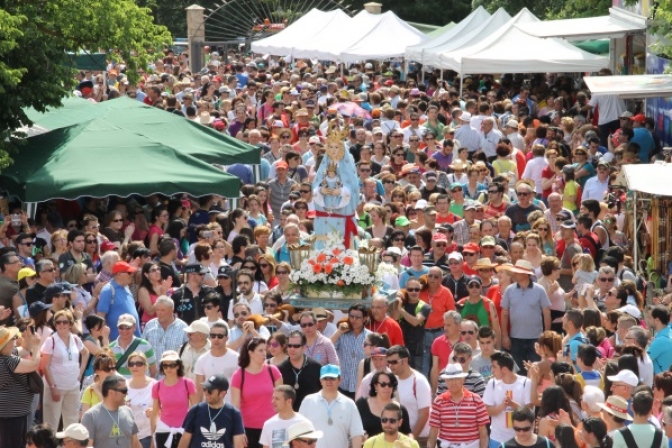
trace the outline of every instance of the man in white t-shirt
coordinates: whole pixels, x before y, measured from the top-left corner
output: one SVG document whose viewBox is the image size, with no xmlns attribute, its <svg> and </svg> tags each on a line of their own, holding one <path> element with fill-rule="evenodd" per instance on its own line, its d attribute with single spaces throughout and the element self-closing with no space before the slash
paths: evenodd
<svg viewBox="0 0 672 448">
<path fill-rule="evenodd" d="M 197 391 L 197 397 L 200 402 L 203 398 L 203 390 L 201 385 L 206 379 L 213 375 L 222 374 L 230 381 L 233 374 L 238 367 L 238 359 L 239 355 L 236 351 L 227 348 L 228 334 L 229 334 L 228 327 L 221 323 L 215 323 L 210 330 L 209 336 L 211 344 L 211 349 L 197 360 L 194 368 L 195 380 Z M 230 400 L 228 393 L 226 400 Z"/>
<path fill-rule="evenodd" d="M 617 96 L 619 95 L 594 94 L 584 108 L 586 111 L 597 107 L 599 109 L 598 128 L 600 132 L 600 141 L 602 146 L 607 147 L 608 136 L 619 128 L 619 118 L 626 109 L 624 101 Z M 610 70 L 605 68 L 599 71 L 599 76 L 610 76 L 614 74 Z"/>
<path fill-rule="evenodd" d="M 307 418 L 293 410 L 293 403 L 296 398 L 296 393 L 293 387 L 288 385 L 280 385 L 275 387 L 272 397 L 272 404 L 277 414 L 269 419 L 264 423 L 259 441 L 264 448 L 281 448 L 288 438 L 288 428 L 297 423 L 303 421 L 308 421 Z"/>
<path fill-rule="evenodd" d="M 491 418 L 490 448 L 497 448 L 515 436 L 515 432 L 512 426 L 508 424 L 512 420 L 508 418 L 511 413 L 520 406 L 529 406 L 531 398 L 531 381 L 524 377 L 514 373 L 514 358 L 507 352 L 496 352 L 491 355 L 493 378 L 487 384 L 483 397 L 483 401 Z"/>
<path fill-rule="evenodd" d="M 409 416 L 409 422 L 413 435 L 416 440 L 420 437 L 428 437 L 429 433 L 429 424 L 428 426 L 430 408 L 432 401 L 431 387 L 426 377 L 422 374 L 411 368 L 409 364 L 410 354 L 407 347 L 396 345 L 387 350 L 387 360 L 389 368 L 393 374 L 397 377 L 398 381 L 397 391 L 400 403 L 407 409 Z"/>
</svg>

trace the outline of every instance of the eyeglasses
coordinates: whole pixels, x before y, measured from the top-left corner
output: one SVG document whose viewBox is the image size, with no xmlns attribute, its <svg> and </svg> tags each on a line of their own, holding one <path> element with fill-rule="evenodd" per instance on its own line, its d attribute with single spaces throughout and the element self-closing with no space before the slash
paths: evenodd
<svg viewBox="0 0 672 448">
<path fill-rule="evenodd" d="M 301 323 L 300 326 L 302 328 L 312 327 L 316 324 L 312 322 L 307 322 L 305 323 Z"/>
<path fill-rule="evenodd" d="M 110 390 L 112 390 L 116 391 L 125 395 L 128 393 L 128 388 L 114 388 Z"/>
<path fill-rule="evenodd" d="M 92 239 L 90 240 L 86 240 L 85 243 L 88 244 L 93 244 L 97 242 L 96 240 Z"/>
<path fill-rule="evenodd" d="M 289 273 L 288 271 L 276 271 L 276 275 L 285 275 Z"/>
<path fill-rule="evenodd" d="M 421 290 L 421 288 L 407 288 L 407 291 L 410 292 L 420 292 Z"/>
<path fill-rule="evenodd" d="M 515 427 L 514 425 L 513 430 L 516 432 L 527 432 L 531 430 L 531 426 L 523 427 Z"/>
<path fill-rule="evenodd" d="M 315 439 L 308 439 L 298 438 L 294 440 L 296 440 L 309 445 L 313 445 L 316 444 L 317 440 Z"/>
<path fill-rule="evenodd" d="M 615 278 L 599 278 L 599 281 L 604 282 L 611 282 L 615 281 Z"/>
<path fill-rule="evenodd" d="M 274 308 L 278 306 L 276 303 L 264 303 L 264 308 Z"/>
<path fill-rule="evenodd" d="M 391 382 L 378 382 L 377 384 L 382 387 L 394 387 L 394 384 Z"/>
<path fill-rule="evenodd" d="M 246 311 L 242 311 L 244 312 L 234 313 L 234 318 L 239 318 L 237 317 L 243 316 L 243 317 L 248 315 L 248 312 Z"/>
<path fill-rule="evenodd" d="M 70 323 L 70 321 L 68 320 L 57 320 L 53 322 L 55 323 L 53 324 L 58 325 L 69 325 Z"/>
<path fill-rule="evenodd" d="M 121 325 L 117 327 L 119 328 L 117 329 L 121 330 L 125 330 L 123 331 L 130 330 L 134 327 L 132 326 L 125 325 Z"/>
<path fill-rule="evenodd" d="M 518 196 L 525 197 L 530 195 L 532 193 L 528 192 L 516 192 L 517 197 Z"/>
<path fill-rule="evenodd" d="M 134 368 L 132 367 L 142 367 L 146 365 L 144 361 L 130 361 L 127 363 L 128 367 Z"/>
<path fill-rule="evenodd" d="M 211 339 L 222 339 L 226 337 L 227 336 L 223 334 L 211 333 L 209 335 L 210 340 Z"/>
<path fill-rule="evenodd" d="M 179 367 L 177 363 L 163 363 L 162 366 L 165 370 L 165 368 L 170 368 L 170 369 Z"/>
<path fill-rule="evenodd" d="M 289 344 L 289 343 L 285 345 L 289 348 L 298 349 L 304 346 L 301 344 Z"/>
<path fill-rule="evenodd" d="M 381 417 L 381 423 L 388 423 L 395 424 L 400 420 L 397 418 Z M 382 383 L 378 383 L 381 384 L 382 386 Z"/>
<path fill-rule="evenodd" d="M 116 220 L 112 220 L 112 222 L 122 222 L 125 220 L 121 219 L 114 219 Z"/>
<path fill-rule="evenodd" d="M 29 246 L 33 246 L 34 244 L 34 242 L 25 242 L 23 243 L 19 243 L 19 245 Z"/>
</svg>

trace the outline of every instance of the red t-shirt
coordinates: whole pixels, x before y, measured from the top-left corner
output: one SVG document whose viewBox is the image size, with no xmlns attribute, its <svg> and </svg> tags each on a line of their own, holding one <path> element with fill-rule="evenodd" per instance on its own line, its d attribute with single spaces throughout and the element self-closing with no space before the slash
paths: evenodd
<svg viewBox="0 0 672 448">
<path fill-rule="evenodd" d="M 432 356 L 437 356 L 439 361 L 439 371 L 441 371 L 445 368 L 449 361 L 452 353 L 453 345 L 449 341 L 445 334 L 437 337 L 432 344 L 431 348 L 431 352 Z M 463 338 L 459 338 L 459 342 L 461 342 Z"/>
<path fill-rule="evenodd" d="M 398 323 L 388 316 L 386 316 L 385 320 L 381 322 L 377 322 L 372 319 L 370 323 L 367 325 L 367 329 L 382 334 L 387 334 L 391 345 L 404 345 L 403 333 Z"/>
<path fill-rule="evenodd" d="M 555 173 L 550 169 L 550 166 L 545 166 L 547 167 L 544 167 L 541 174 L 542 178 L 542 180 L 545 180 L 550 179 L 555 177 Z M 547 198 L 552 192 L 552 183 L 549 188 L 545 189 L 542 190 L 542 196 L 543 198 Z"/>
<path fill-rule="evenodd" d="M 451 212 L 448 212 L 447 215 L 441 215 L 437 212 L 436 221 L 436 225 L 441 224 L 448 223 L 452 225 L 453 224 L 457 221 L 461 219 Z"/>
</svg>

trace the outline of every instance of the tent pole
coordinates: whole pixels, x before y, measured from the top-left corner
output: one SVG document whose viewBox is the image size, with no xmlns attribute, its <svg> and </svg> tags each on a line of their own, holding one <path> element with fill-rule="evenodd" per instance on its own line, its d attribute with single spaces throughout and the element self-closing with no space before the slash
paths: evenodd
<svg viewBox="0 0 672 448">
<path fill-rule="evenodd" d="M 253 165 L 253 174 L 255 182 L 259 182 L 262 180 L 261 177 L 261 170 L 260 172 L 261 167 L 260 164 L 255 164 L 257 165 Z"/>
<path fill-rule="evenodd" d="M 463 92 L 463 75 L 464 74 L 460 73 L 460 84 L 459 97 L 462 98 Z"/>
<path fill-rule="evenodd" d="M 633 203 L 634 229 L 633 238 L 634 242 L 633 253 L 634 264 L 636 271 L 638 268 L 638 248 L 637 233 L 638 229 L 637 220 L 637 192 L 635 189 L 633 192 L 633 198 L 634 202 Z"/>
<path fill-rule="evenodd" d="M 29 218 L 34 219 L 35 219 L 36 215 L 37 207 L 38 203 L 34 202 L 27 202 L 26 205 L 26 212 Z"/>
</svg>

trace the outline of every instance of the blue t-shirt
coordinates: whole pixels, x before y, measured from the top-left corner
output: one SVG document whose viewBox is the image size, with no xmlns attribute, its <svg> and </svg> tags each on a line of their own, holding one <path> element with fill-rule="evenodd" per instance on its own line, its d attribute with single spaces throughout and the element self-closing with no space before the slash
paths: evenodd
<svg viewBox="0 0 672 448">
<path fill-rule="evenodd" d="M 219 409 L 209 408 L 208 403 L 199 403 L 191 408 L 186 415 L 183 426 L 184 430 L 192 435 L 192 438 L 189 446 L 194 447 L 233 448 L 234 444 L 233 440 L 236 435 L 244 435 L 245 431 L 243 425 L 242 416 L 239 410 L 229 404 L 225 403 L 223 407 Z"/>
<path fill-rule="evenodd" d="M 200 224 L 206 225 L 210 223 L 209 211 L 207 210 L 198 209 L 190 216 L 188 225 L 189 235 L 189 240 L 190 244 L 196 243 L 198 240 L 198 236 L 196 230 L 197 226 L 202 225 Z"/>
<path fill-rule="evenodd" d="M 573 363 L 576 371 L 581 372 L 576 362 L 578 350 L 579 346 L 583 344 L 589 344 L 589 341 L 579 332 L 570 339 L 563 349 L 563 353 L 566 357 L 569 351 L 569 356 Z"/>
<path fill-rule="evenodd" d="M 400 277 L 399 282 L 401 288 L 405 288 L 407 281 L 411 278 L 418 278 L 428 273 L 430 268 L 426 266 L 422 266 L 422 268 L 418 271 L 413 270 L 409 267 L 402 273 Z"/>
<path fill-rule="evenodd" d="M 638 154 L 640 160 L 644 163 L 648 163 L 650 158 L 650 153 L 654 150 L 655 146 L 655 142 L 651 133 L 648 129 L 644 128 L 633 128 L 634 135 L 630 142 L 636 143 L 640 146 L 640 150 Z"/>
<path fill-rule="evenodd" d="M 647 352 L 652 361 L 654 369 L 654 374 L 658 374 L 668 370 L 672 364 L 672 329 L 668 326 L 667 326 L 656 333 L 647 351 Z"/>
<path fill-rule="evenodd" d="M 109 340 L 117 340 L 119 334 L 117 324 L 119 317 L 123 314 L 131 314 L 135 319 L 138 324 L 140 321 L 132 294 L 128 287 L 123 287 L 114 280 L 111 280 L 108 284 L 103 287 L 100 293 L 97 311 L 105 313 L 105 317 L 107 324 L 110 328 L 110 333 Z M 141 337 L 140 326 L 136 324 L 134 333 L 137 337 Z M 114 298 L 113 300 L 112 288 L 114 288 Z"/>
</svg>

